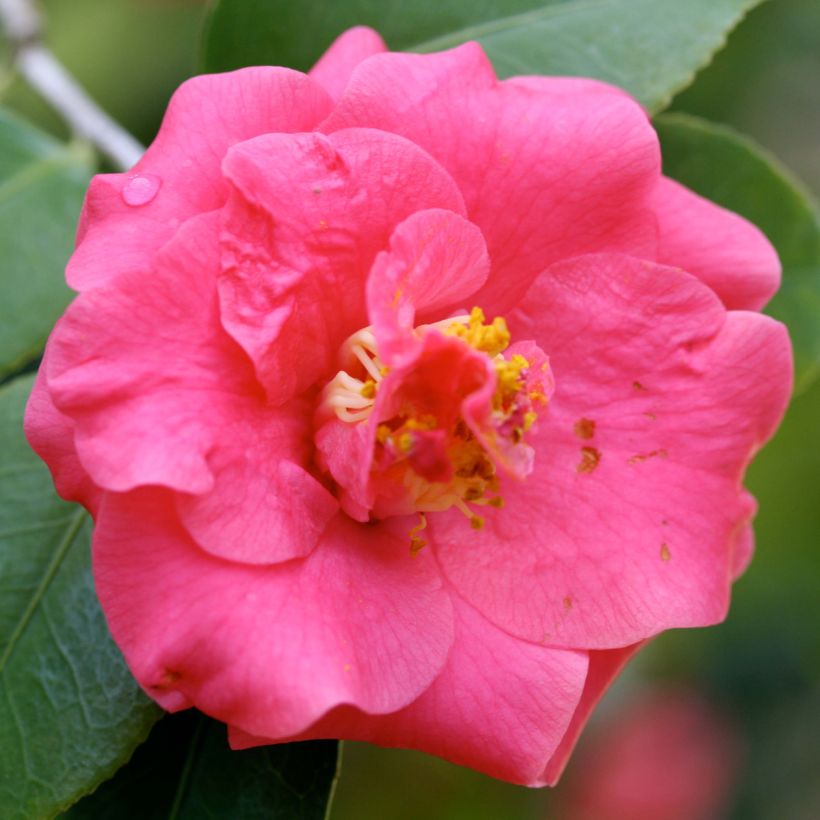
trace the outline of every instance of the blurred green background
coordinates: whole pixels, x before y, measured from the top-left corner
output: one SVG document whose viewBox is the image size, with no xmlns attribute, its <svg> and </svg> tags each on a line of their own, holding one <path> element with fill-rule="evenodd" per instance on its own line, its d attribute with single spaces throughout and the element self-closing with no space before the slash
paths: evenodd
<svg viewBox="0 0 820 820">
<path fill-rule="evenodd" d="M 645 651 L 610 692 L 581 743 L 581 752 L 618 714 L 622 704 L 638 699 L 650 681 L 697 689 L 721 711 L 733 727 L 744 752 L 724 817 L 748 820 L 809 820 L 820 816 L 820 556 L 820 382 L 795 399 L 775 440 L 758 456 L 747 482 L 761 504 L 756 526 L 758 545 L 754 563 L 737 585 L 729 621 L 719 628 L 665 633 Z M 729 45 L 674 104 L 672 108 L 736 126 L 776 153 L 816 194 L 820 192 L 820 0 L 772 0 L 751 13 L 730 39 Z M 49 43 L 60 58 L 108 112 L 145 143 L 151 140 L 173 88 L 197 70 L 199 36 L 204 6 L 191 0 L 45 0 Z M 335 820 L 393 819 L 462 820 L 570 818 L 562 795 L 577 773 L 571 762 L 565 782 L 554 790 L 533 791 L 504 784 L 424 755 L 349 743 L 345 746 L 343 772 L 332 816 Z M 4 103 L 55 134 L 66 136 L 59 118 L 11 74 L 5 58 L 0 83 Z"/>
</svg>

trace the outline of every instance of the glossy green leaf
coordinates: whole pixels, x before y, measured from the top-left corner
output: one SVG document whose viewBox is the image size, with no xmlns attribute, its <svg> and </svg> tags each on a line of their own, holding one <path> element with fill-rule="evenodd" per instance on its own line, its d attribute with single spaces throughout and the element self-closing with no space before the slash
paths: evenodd
<svg viewBox="0 0 820 820">
<path fill-rule="evenodd" d="M 0 261 L 0 378 L 11 373 L 38 355 L 52 326 L 70 300 L 71 293 L 63 281 L 63 270 L 73 247 L 76 224 L 91 172 L 88 154 L 77 145 L 64 145 L 0 110 Z"/>
<path fill-rule="evenodd" d="M 338 745 L 336 741 L 318 741 L 269 746 L 238 752 L 228 749 L 225 726 L 192 710 L 163 718 L 127 765 L 111 780 L 70 809 L 64 816 L 66 820 L 322 820 L 326 816 L 336 777 Z"/>
<path fill-rule="evenodd" d="M 0 816 L 5 820 L 26 820 L 53 816 L 113 774 L 145 736 L 160 712 L 138 687 L 112 641 L 94 593 L 90 569 L 90 519 L 83 509 L 56 497 L 48 470 L 30 449 L 22 434 L 23 409 L 33 380 L 25 376 L 0 389 Z"/>
<path fill-rule="evenodd" d="M 403 0 L 346 0 L 342 3 L 331 0 L 311 0 L 305 3 L 293 3 L 286 0 L 217 0 L 205 29 L 204 62 L 208 71 L 222 71 L 255 64 L 280 64 L 306 71 L 342 31 L 356 25 L 370 25 L 379 31 L 391 48 L 398 50 L 411 50 L 419 44 L 475 25 L 567 1 L 521 0 L 450 0 L 407 2 Z"/>
<path fill-rule="evenodd" d="M 251 64 L 280 64 L 306 70 L 339 33 L 352 25 L 368 24 L 381 32 L 392 49 L 428 52 L 450 48 L 471 39 L 482 43 L 501 77 L 522 74 L 547 74 L 589 76 L 612 82 L 628 90 L 652 112 L 662 110 L 724 44 L 727 34 L 759 0 L 555 0 L 551 1 L 495 0 L 467 3 L 462 0 L 423 0 L 409 4 L 400 0 L 355 0 L 343 3 L 332 0 L 293 3 L 288 0 L 218 0 L 206 30 L 204 59 L 207 70 L 225 70 Z"/>
<path fill-rule="evenodd" d="M 747 138 L 726 127 L 716 125 L 684 114 L 667 114 L 658 118 L 655 123 L 661 138 L 665 172 L 707 198 L 746 217 L 764 231 L 779 253 L 784 270 L 782 287 L 766 312 L 787 323 L 795 348 L 796 390 L 804 390 L 820 373 L 820 219 L 817 208 L 811 197 L 777 160 Z"/>
</svg>

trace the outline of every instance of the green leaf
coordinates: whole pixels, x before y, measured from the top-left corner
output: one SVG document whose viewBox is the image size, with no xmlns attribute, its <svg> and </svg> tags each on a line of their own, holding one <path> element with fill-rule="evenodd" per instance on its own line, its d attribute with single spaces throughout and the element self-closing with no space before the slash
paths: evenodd
<svg viewBox="0 0 820 820">
<path fill-rule="evenodd" d="M 763 230 L 779 253 L 784 271 L 782 287 L 766 311 L 786 323 L 790 331 L 795 351 L 796 391 L 803 391 L 820 373 L 820 219 L 817 208 L 811 197 L 777 160 L 747 138 L 724 126 L 720 126 L 683 114 L 665 114 L 654 121 L 662 143 L 665 173 L 711 200 L 744 216 Z"/>
<path fill-rule="evenodd" d="M 419 44 L 482 23 L 552 5 L 557 5 L 568 0 L 474 0 L 470 3 L 463 0 L 417 0 L 413 3 L 402 0 L 336 0 L 312 0 L 300 4 L 279 0 L 219 0 L 214 5 L 205 29 L 203 60 L 208 71 L 223 71 L 255 64 L 285 65 L 307 71 L 328 46 L 343 30 L 356 25 L 369 25 L 377 29 L 392 49 L 411 50 Z"/>
<path fill-rule="evenodd" d="M 63 280 L 63 269 L 73 247 L 76 223 L 91 172 L 88 156 L 79 146 L 66 146 L 14 118 L 6 112 L 0 111 L 0 287 L 4 296 L 0 302 L 0 378 L 9 375 L 39 355 L 49 331 L 68 303 L 72 295 Z"/>
<path fill-rule="evenodd" d="M 228 748 L 225 726 L 194 711 L 186 711 L 161 720 L 129 763 L 115 777 L 78 803 L 64 815 L 65 820 L 241 820 L 324 820 L 337 777 L 337 741 L 317 741 L 268 746 L 234 753 Z"/>
<path fill-rule="evenodd" d="M 57 498 L 47 469 L 27 445 L 22 432 L 22 416 L 33 379 L 24 376 L 0 390 L 0 640 L 0 816 L 5 820 L 51 817 L 110 776 L 125 761 L 159 715 L 159 711 L 139 689 L 111 639 L 93 589 L 90 567 L 90 519 L 83 509 Z"/>
<path fill-rule="evenodd" d="M 357 0 L 341 3 L 336 0 L 318 0 L 302 5 L 286 0 L 219 0 L 214 7 L 205 33 L 204 60 L 208 71 L 226 70 L 250 64 L 280 64 L 306 70 L 341 31 L 355 24 L 368 24 L 381 32 L 392 49 L 428 52 L 450 48 L 472 39 L 483 45 L 500 76 L 539 74 L 589 76 L 614 83 L 628 90 L 653 113 L 663 109 L 725 43 L 726 36 L 759 0 L 553 0 L 549 2 L 529 0 L 486 0 L 470 3 L 459 0 L 422 0 L 410 4 L 401 0 Z"/>
</svg>

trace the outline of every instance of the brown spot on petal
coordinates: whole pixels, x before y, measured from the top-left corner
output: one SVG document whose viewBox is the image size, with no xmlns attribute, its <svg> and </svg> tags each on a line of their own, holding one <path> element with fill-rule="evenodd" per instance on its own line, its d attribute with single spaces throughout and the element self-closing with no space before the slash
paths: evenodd
<svg viewBox="0 0 820 820">
<path fill-rule="evenodd" d="M 581 447 L 581 459 L 576 468 L 577 473 L 591 473 L 596 469 L 601 459 L 601 454 L 596 448 L 590 447 Z"/>
<path fill-rule="evenodd" d="M 638 381 L 634 381 L 632 387 L 637 391 L 645 391 L 648 389 L 647 388 L 643 386 L 641 382 Z"/>
<path fill-rule="evenodd" d="M 570 610 L 572 608 L 573 604 L 572 598 L 569 596 L 567 596 L 563 598 L 563 605 L 566 610 Z"/>
<path fill-rule="evenodd" d="M 656 414 L 649 412 L 645 412 L 644 415 L 650 420 L 654 422 L 657 418 Z"/>
<path fill-rule="evenodd" d="M 645 454 L 638 454 L 628 459 L 628 463 L 631 464 L 640 463 L 652 458 L 668 458 L 668 452 L 664 449 L 658 449 Z"/>
<path fill-rule="evenodd" d="M 581 418 L 574 424 L 574 432 L 576 436 L 582 439 L 590 439 L 594 437 L 596 425 L 595 421 L 585 418 Z"/>
<path fill-rule="evenodd" d="M 663 543 L 660 548 L 660 557 L 662 561 L 667 562 L 671 559 L 671 553 L 669 548 L 667 544 Z"/>
</svg>

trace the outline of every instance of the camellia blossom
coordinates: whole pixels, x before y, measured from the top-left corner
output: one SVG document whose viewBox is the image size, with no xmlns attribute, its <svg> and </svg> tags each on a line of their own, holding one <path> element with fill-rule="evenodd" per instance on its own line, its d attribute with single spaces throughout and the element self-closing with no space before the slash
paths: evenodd
<svg viewBox="0 0 820 820">
<path fill-rule="evenodd" d="M 51 337 L 27 412 L 27 433 L 64 497 L 82 502 L 95 516 L 93 564 L 97 590 L 114 637 L 144 691 L 171 712 L 193 706 L 225 722 L 234 748 L 306 738 L 342 737 L 420 749 L 508 780 L 531 785 L 555 783 L 591 708 L 636 648 L 663 629 L 716 623 L 726 614 L 731 582 L 750 559 L 754 502 L 740 484 L 746 466 L 783 414 L 791 381 L 790 346 L 783 326 L 757 312 L 777 289 L 780 270 L 776 254 L 757 228 L 662 176 L 657 137 L 640 106 L 619 89 L 582 78 L 519 77 L 500 82 L 477 44 L 429 55 L 387 53 L 377 33 L 360 27 L 343 34 L 309 74 L 264 66 L 189 80 L 175 94 L 156 140 L 131 173 L 96 176 L 89 189 L 67 278 L 79 293 Z"/>
</svg>

